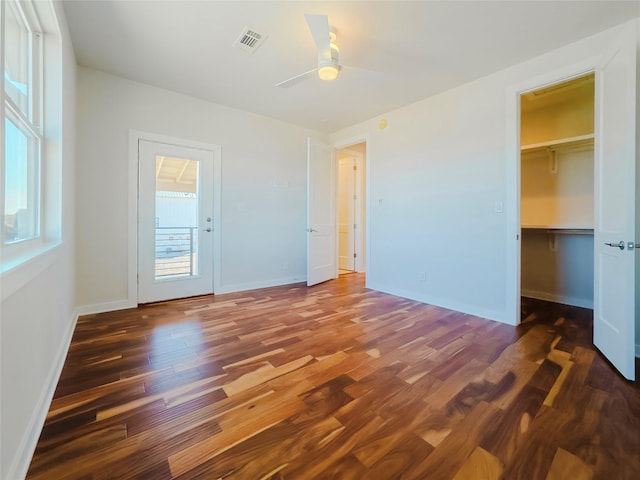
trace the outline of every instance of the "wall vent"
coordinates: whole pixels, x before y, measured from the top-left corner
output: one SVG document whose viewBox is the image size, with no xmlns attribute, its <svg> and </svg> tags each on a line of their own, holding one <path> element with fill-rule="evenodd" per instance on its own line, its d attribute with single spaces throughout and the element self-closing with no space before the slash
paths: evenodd
<svg viewBox="0 0 640 480">
<path fill-rule="evenodd" d="M 254 53 L 267 37 L 267 34 L 257 32 L 255 28 L 245 27 L 243 31 L 240 36 L 233 45 L 235 47 L 248 52 Z"/>
</svg>

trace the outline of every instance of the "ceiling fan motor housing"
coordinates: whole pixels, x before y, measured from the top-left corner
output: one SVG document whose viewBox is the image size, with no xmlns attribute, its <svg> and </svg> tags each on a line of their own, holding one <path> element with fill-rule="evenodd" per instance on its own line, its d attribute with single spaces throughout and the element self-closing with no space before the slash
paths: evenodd
<svg viewBox="0 0 640 480">
<path fill-rule="evenodd" d="M 322 51 L 318 55 L 318 66 L 320 67 L 324 66 L 333 65 L 338 66 L 339 62 L 339 47 L 334 43 L 330 43 L 330 58 L 326 58 Z"/>
</svg>

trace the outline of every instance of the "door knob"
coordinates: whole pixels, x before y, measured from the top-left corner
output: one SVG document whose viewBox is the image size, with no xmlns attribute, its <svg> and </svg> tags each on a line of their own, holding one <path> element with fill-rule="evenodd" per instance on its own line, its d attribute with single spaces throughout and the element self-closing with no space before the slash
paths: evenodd
<svg viewBox="0 0 640 480">
<path fill-rule="evenodd" d="M 210 228 L 203 229 L 207 232 L 211 232 L 212 230 L 213 229 L 209 227 Z"/>
<path fill-rule="evenodd" d="M 621 240 L 619 243 L 606 243 L 605 241 L 605 245 L 607 245 L 611 247 L 616 247 L 620 249 L 620 250 L 624 250 L 625 249 L 625 245 L 624 241 Z"/>
</svg>

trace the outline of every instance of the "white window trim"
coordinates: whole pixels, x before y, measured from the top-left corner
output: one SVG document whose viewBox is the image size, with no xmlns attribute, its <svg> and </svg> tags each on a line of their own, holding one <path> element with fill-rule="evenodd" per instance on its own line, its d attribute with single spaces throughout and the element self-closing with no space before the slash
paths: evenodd
<svg viewBox="0 0 640 480">
<path fill-rule="evenodd" d="M 34 64 L 39 71 L 40 83 L 37 88 L 36 109 L 29 105 L 33 120 L 31 130 L 36 129 L 40 142 L 39 237 L 8 244 L 1 243 L 0 276 L 0 301 L 3 301 L 46 270 L 61 257 L 62 233 L 62 134 L 62 46 L 58 18 L 52 1 L 45 2 L 28 0 L 20 2 L 25 18 L 33 34 L 32 38 L 37 44 L 39 61 Z M 0 91 L 2 95 L 2 108 L 0 108 L 0 138 L 4 146 L 5 103 L 4 74 L 0 79 Z M 0 21 L 4 21 L 6 2 L 2 1 L 0 7 Z M 0 184 L 4 185 L 4 168 L 0 168 Z M 4 67 L 4 49 L 0 49 L 0 62 Z M 0 197 L 0 206 L 4 212 L 4 193 Z M 11 102 L 12 113 L 16 113 L 15 105 Z M 4 148 L 1 154 L 4 163 Z M 5 45 L 3 37 L 1 44 Z"/>
<path fill-rule="evenodd" d="M 29 32 L 28 85 L 29 94 L 26 114 L 15 103 L 12 98 L 7 95 L 3 83 L 1 92 L 3 101 L 2 124 L 3 130 L 7 109 L 13 119 L 10 120 L 20 129 L 28 131 L 37 141 L 37 153 L 35 186 L 37 198 L 37 227 L 35 236 L 10 243 L 4 243 L 4 234 L 2 234 L 2 253 L 0 257 L 2 265 L 1 271 L 5 271 L 4 262 L 12 262 L 14 258 L 20 258 L 27 252 L 41 249 L 43 242 L 43 183 L 41 179 L 44 161 L 43 151 L 44 143 L 43 134 L 44 126 L 42 121 L 44 108 L 43 101 L 43 68 L 44 58 L 42 30 L 34 7 L 30 2 L 5 2 L 5 8 L 16 8 L 15 13 L 19 16 Z M 4 196 L 0 201 L 0 210 L 4 216 Z M 4 220 L 0 225 L 0 231 L 4 232 Z M 4 50 L 1 58 L 4 66 Z M 6 13 L 2 11 L 3 21 Z M 7 45 L 3 38 L 2 44 Z"/>
</svg>

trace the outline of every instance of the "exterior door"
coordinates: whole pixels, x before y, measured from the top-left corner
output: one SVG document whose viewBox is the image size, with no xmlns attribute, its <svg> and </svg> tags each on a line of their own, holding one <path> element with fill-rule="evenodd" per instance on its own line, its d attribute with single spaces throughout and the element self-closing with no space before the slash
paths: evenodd
<svg viewBox="0 0 640 480">
<path fill-rule="evenodd" d="M 144 140 L 139 140 L 138 259 L 138 302 L 143 303 L 213 293 L 213 222 L 213 165 L 214 155 L 212 151 Z"/>
<path fill-rule="evenodd" d="M 330 146 L 312 139 L 308 137 L 307 180 L 307 216 L 308 220 L 307 233 L 307 285 L 311 286 L 337 277 L 336 252 L 336 223 L 335 188 L 336 178 L 334 149 Z"/>
<path fill-rule="evenodd" d="M 356 192 L 355 160 L 349 156 L 338 160 L 338 259 L 339 269 L 355 271 L 355 230 L 356 220 L 355 216 Z"/>
<path fill-rule="evenodd" d="M 636 129 L 635 125 L 636 51 L 635 31 L 630 25 L 611 53 L 596 71 L 596 86 L 595 227 L 594 252 L 595 256 L 594 323 L 594 343 L 626 379 L 634 379 L 635 374 L 634 361 L 635 317 L 637 307 L 635 296 L 635 245 L 640 239 L 635 239 L 636 225 L 635 197 L 636 167 Z"/>
</svg>

